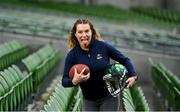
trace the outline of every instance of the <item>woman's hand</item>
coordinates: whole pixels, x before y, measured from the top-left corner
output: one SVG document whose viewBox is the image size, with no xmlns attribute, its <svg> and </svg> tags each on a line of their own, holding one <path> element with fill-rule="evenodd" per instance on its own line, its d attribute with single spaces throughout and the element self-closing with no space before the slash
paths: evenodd
<svg viewBox="0 0 180 112">
<path fill-rule="evenodd" d="M 72 82 L 75 86 L 76 85 L 81 82 L 83 82 L 89 79 L 90 77 L 90 73 L 89 73 L 85 75 L 83 74 L 86 68 L 87 67 L 83 68 L 83 71 L 82 69 L 81 73 L 78 74 L 77 71 L 76 67 L 75 70 L 74 76 Z"/>
<path fill-rule="evenodd" d="M 129 77 L 126 81 L 127 85 L 128 83 L 127 87 L 129 87 L 133 86 L 133 85 L 135 82 L 137 78 L 137 76 L 131 76 L 133 77 Z"/>
</svg>

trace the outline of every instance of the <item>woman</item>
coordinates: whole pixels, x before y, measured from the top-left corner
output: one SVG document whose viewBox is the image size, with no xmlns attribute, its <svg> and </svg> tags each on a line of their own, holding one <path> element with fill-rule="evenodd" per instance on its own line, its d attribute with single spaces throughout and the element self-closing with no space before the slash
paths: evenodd
<svg viewBox="0 0 180 112">
<path fill-rule="evenodd" d="M 94 27 L 90 21 L 86 19 L 78 19 L 74 24 L 68 41 L 68 45 L 71 49 L 67 55 L 65 62 L 64 75 L 63 73 L 62 84 L 65 87 L 70 87 L 75 86 L 79 84 L 82 90 L 83 96 L 83 111 L 116 111 L 118 110 L 119 100 L 118 102 L 118 97 L 112 97 L 108 91 L 103 80 L 104 71 L 106 68 L 110 63 L 110 58 L 124 65 L 127 69 L 130 75 L 126 82 L 128 84 L 127 88 L 133 85 L 137 77 L 136 71 L 135 71 L 133 66 L 129 58 L 125 57 L 122 53 L 107 43 L 103 41 L 100 40 L 100 36 L 96 31 Z M 83 72 L 86 69 L 84 68 L 81 73 L 78 74 L 76 68 L 75 71 L 74 78 L 71 80 L 69 77 L 69 71 L 72 66 L 79 63 L 84 64 L 86 64 L 90 69 L 90 74 L 84 75 Z"/>
</svg>

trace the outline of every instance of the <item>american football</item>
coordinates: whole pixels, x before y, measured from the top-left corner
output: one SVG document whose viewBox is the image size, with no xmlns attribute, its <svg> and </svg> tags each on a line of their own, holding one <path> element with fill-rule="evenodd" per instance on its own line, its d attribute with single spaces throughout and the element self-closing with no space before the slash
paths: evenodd
<svg viewBox="0 0 180 112">
<path fill-rule="evenodd" d="M 81 73 L 82 70 L 86 67 L 86 68 L 83 74 L 85 75 L 89 73 L 90 71 L 89 67 L 87 65 L 83 64 L 76 64 L 72 66 L 69 72 L 69 76 L 72 80 L 73 79 L 75 71 L 75 67 L 77 69 L 77 73 Z"/>
</svg>

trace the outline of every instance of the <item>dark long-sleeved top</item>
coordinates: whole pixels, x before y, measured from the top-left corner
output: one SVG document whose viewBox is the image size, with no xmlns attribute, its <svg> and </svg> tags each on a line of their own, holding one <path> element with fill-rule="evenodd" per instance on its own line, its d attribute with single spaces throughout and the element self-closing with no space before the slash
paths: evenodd
<svg viewBox="0 0 180 112">
<path fill-rule="evenodd" d="M 129 58 L 124 55 L 118 50 L 109 44 L 103 41 L 95 40 L 91 42 L 89 51 L 85 51 L 78 45 L 72 49 L 70 51 L 67 55 L 66 60 L 65 58 L 64 74 L 63 72 L 62 85 L 65 87 L 70 87 L 74 86 L 71 79 L 69 77 L 69 71 L 72 66 L 76 64 L 86 64 L 90 69 L 90 78 L 85 82 L 81 82 L 80 85 L 81 88 L 83 93 L 84 98 L 88 99 L 89 100 L 94 100 L 105 97 L 105 96 L 109 95 L 109 93 L 106 88 L 105 83 L 103 80 L 104 71 L 106 68 L 110 63 L 110 58 L 120 63 L 125 66 L 131 76 L 135 76 L 136 74 L 136 72 Z"/>
</svg>

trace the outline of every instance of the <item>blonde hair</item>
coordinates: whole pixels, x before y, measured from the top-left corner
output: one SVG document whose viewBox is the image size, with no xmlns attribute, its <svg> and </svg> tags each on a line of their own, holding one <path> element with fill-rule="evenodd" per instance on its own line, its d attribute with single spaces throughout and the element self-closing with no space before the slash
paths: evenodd
<svg viewBox="0 0 180 112">
<path fill-rule="evenodd" d="M 72 49 L 73 48 L 78 44 L 77 38 L 76 38 L 75 34 L 77 29 L 77 25 L 80 24 L 89 24 L 90 28 L 92 32 L 92 39 L 100 40 L 101 38 L 100 34 L 96 31 L 94 27 L 90 21 L 86 19 L 78 19 L 74 24 L 73 28 L 72 29 L 68 38 L 68 47 Z"/>
</svg>

